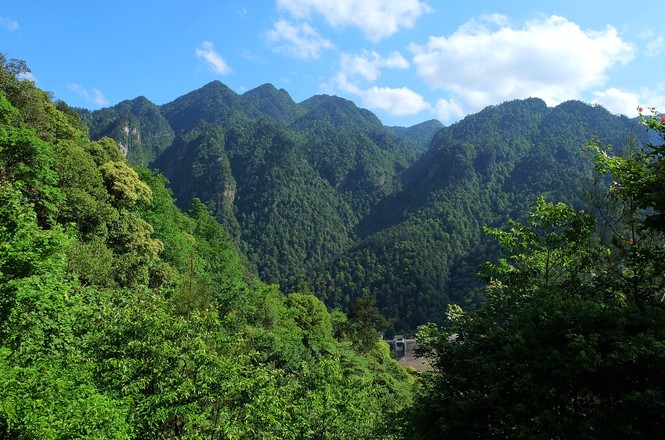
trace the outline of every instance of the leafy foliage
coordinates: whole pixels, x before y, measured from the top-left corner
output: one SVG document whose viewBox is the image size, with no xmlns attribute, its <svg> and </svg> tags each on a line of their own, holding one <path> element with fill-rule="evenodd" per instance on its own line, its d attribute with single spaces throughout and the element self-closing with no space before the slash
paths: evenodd
<svg viewBox="0 0 665 440">
<path fill-rule="evenodd" d="M 444 320 L 442 312 L 450 302 L 476 308 L 484 299 L 482 284 L 475 275 L 478 267 L 488 256 L 498 255 L 498 246 L 482 233 L 483 226 L 497 227 L 511 217 L 523 220 L 527 209 L 541 195 L 579 207 L 588 206 L 587 190 L 593 189 L 594 169 L 581 147 L 591 138 L 602 136 L 602 141 L 621 146 L 632 135 L 639 140 L 643 138 L 634 121 L 612 115 L 602 108 L 571 100 L 551 109 L 540 99 L 517 100 L 490 107 L 446 128 L 434 120 L 411 127 L 384 127 L 373 114 L 340 97 L 320 95 L 295 104 L 285 91 L 266 84 L 240 96 L 219 82 L 214 82 L 157 108 L 177 135 L 152 164 L 165 174 L 181 209 L 187 209 L 192 199 L 199 198 L 232 235 L 264 281 L 277 283 L 289 293 L 306 287 L 332 307 L 349 311 L 355 300 L 367 294 L 376 297 L 381 314 L 396 318 L 395 330 L 412 331 L 423 322 Z M 91 128 L 105 120 L 104 111 L 89 113 Z M 129 116 L 144 121 L 141 112 L 131 110 Z M 122 144 L 124 136 L 113 137 Z M 147 127 L 154 118 L 142 122 Z"/>
<path fill-rule="evenodd" d="M 412 142 L 416 145 L 420 147 L 425 151 L 429 148 L 430 143 L 434 136 L 443 126 L 441 122 L 435 119 L 423 122 L 410 127 L 397 127 L 399 126 L 388 127 L 389 130 L 396 136 Z"/>
<path fill-rule="evenodd" d="M 552 204 L 540 199 L 526 222 L 511 221 L 509 230 L 487 229 L 500 243 L 507 256 L 494 263 L 486 263 L 481 271 L 487 283 L 487 303 L 476 312 L 465 313 L 458 307 L 450 306 L 445 329 L 432 324 L 419 328 L 422 352 L 430 358 L 434 370 L 426 376 L 412 413 L 412 435 L 416 438 L 438 438 L 443 435 L 458 438 L 570 438 L 609 439 L 657 437 L 665 424 L 663 416 L 665 374 L 656 366 L 663 361 L 664 322 L 663 295 L 663 238 L 656 208 L 663 187 L 644 193 L 651 171 L 661 166 L 661 157 L 651 153 L 659 148 L 648 144 L 647 149 L 614 157 L 596 146 L 594 162 L 600 172 L 611 173 L 613 180 L 607 203 L 599 205 L 602 230 L 598 231 L 596 218 L 562 203 Z M 643 122 L 662 133 L 661 118 L 657 115 Z"/>
<path fill-rule="evenodd" d="M 96 438 L 367 438 L 388 437 L 387 420 L 411 402 L 413 379 L 402 370 L 382 347 L 363 353 L 354 349 L 353 335 L 335 333 L 332 315 L 321 301 L 306 292 L 285 296 L 277 287 L 261 283 L 238 250 L 233 237 L 216 221 L 205 204 L 194 197 L 186 214 L 177 207 L 163 175 L 127 163 L 116 141 L 106 137 L 91 141 L 74 113 L 62 103 L 55 105 L 31 83 L 17 78 L 25 65 L 3 60 L 0 75 L 0 437 L 28 439 Z M 180 134 L 182 146 L 199 138 L 209 143 L 190 159 L 201 168 L 225 154 L 225 134 L 211 126 Z M 45 109 L 44 118 L 25 114 L 35 109 Z M 297 149 L 301 144 L 294 140 L 289 146 Z M 228 171 L 229 161 L 220 166 Z"/>
</svg>

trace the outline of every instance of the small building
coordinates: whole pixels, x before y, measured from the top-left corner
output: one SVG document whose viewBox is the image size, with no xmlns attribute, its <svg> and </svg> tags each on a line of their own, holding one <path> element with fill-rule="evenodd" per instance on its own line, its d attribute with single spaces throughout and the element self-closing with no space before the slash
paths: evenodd
<svg viewBox="0 0 665 440">
<path fill-rule="evenodd" d="M 392 353 L 397 362 L 404 367 L 411 367 L 420 372 L 424 371 L 429 368 L 429 363 L 426 358 L 418 357 L 415 356 L 415 349 L 417 346 L 417 341 L 414 339 L 407 339 L 402 335 L 396 335 L 391 339 L 384 339 L 385 342 L 389 344 Z"/>
</svg>

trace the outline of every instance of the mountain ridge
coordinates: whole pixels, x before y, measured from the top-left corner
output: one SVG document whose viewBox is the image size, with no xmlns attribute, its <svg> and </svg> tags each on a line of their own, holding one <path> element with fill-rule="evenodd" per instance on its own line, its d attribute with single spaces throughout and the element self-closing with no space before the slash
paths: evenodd
<svg viewBox="0 0 665 440">
<path fill-rule="evenodd" d="M 482 228 L 522 214 L 539 193 L 581 206 L 584 202 L 580 189 L 592 183 L 592 167 L 581 151 L 585 143 L 601 132 L 607 141 L 621 146 L 634 129 L 635 121 L 611 114 L 601 107 L 571 100 L 551 108 L 539 97 L 494 104 L 447 127 L 434 119 L 409 127 L 385 127 L 374 114 L 339 96 L 317 95 L 296 104 L 285 90 L 266 84 L 239 95 L 220 82 L 215 81 L 157 108 L 175 132 L 173 148 L 164 148 L 154 164 L 167 176 L 181 208 L 186 209 L 191 199 L 198 196 L 233 235 L 265 280 L 282 285 L 287 291 L 307 286 L 330 306 L 348 310 L 356 297 L 368 294 L 376 296 L 382 312 L 398 320 L 398 329 L 410 329 L 429 320 L 438 321 L 447 302 L 474 304 L 483 299 L 481 286 L 474 276 L 478 264 L 493 255 L 482 238 Z"/>
</svg>

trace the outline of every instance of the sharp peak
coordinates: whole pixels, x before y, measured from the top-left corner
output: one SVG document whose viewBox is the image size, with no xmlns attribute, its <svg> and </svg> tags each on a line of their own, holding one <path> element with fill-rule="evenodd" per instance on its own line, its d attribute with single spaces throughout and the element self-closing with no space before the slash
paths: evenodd
<svg viewBox="0 0 665 440">
<path fill-rule="evenodd" d="M 266 92 L 275 94 L 276 93 L 288 95 L 290 97 L 288 91 L 283 88 L 278 89 L 276 86 L 271 83 L 265 83 L 252 89 L 246 91 L 241 95 L 251 95 L 259 93 Z"/>
<path fill-rule="evenodd" d="M 232 91 L 232 89 L 225 84 L 223 83 L 219 80 L 214 80 L 210 82 L 209 82 L 199 89 L 217 88 L 221 88 Z"/>
<path fill-rule="evenodd" d="M 263 84 L 258 86 L 245 92 L 246 93 L 247 93 L 260 90 L 279 90 L 271 83 L 265 83 Z"/>
</svg>

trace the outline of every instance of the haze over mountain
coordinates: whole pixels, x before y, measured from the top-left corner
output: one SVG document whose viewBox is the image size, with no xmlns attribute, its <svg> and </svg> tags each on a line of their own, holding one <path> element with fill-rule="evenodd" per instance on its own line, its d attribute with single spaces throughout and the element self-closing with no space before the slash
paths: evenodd
<svg viewBox="0 0 665 440">
<path fill-rule="evenodd" d="M 582 147 L 595 136 L 600 135 L 606 143 L 625 146 L 631 133 L 641 136 L 632 120 L 574 100 L 551 108 L 538 98 L 511 101 L 489 107 L 448 127 L 431 120 L 412 127 L 385 127 L 374 114 L 338 96 L 318 95 L 296 104 L 285 90 L 267 84 L 240 95 L 216 80 L 169 103 L 157 107 L 141 97 L 95 112 L 80 110 L 94 140 L 108 135 L 116 140 L 131 161 L 160 169 L 165 175 L 180 207 L 186 210 L 193 198 L 201 199 L 236 240 L 263 280 L 280 284 L 286 290 L 309 288 L 330 306 L 348 310 L 355 299 L 366 294 L 374 295 L 383 314 L 397 319 L 396 330 L 412 329 L 423 322 L 440 320 L 448 302 L 474 305 L 482 298 L 480 284 L 475 275 L 481 263 L 496 254 L 483 238 L 482 227 L 501 224 L 509 217 L 520 217 L 540 194 L 583 207 L 589 205 L 585 193 L 592 189 L 593 171 Z"/>
</svg>

